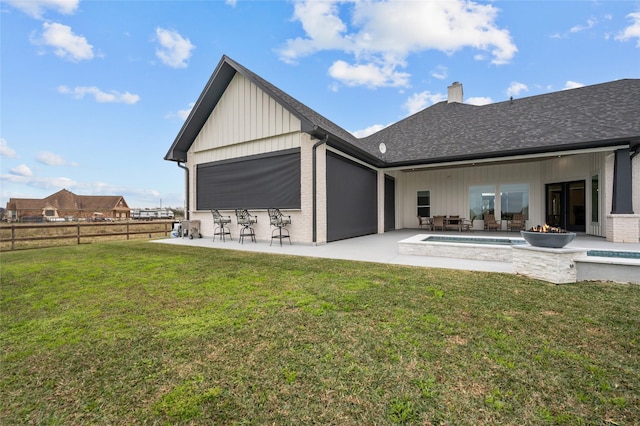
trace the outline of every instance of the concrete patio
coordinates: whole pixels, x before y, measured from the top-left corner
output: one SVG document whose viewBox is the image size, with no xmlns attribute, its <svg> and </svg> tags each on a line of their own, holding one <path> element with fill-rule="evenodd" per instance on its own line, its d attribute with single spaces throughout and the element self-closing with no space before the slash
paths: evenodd
<svg viewBox="0 0 640 426">
<path fill-rule="evenodd" d="M 369 235 L 315 246 L 298 244 L 289 245 L 286 239 L 281 247 L 276 240 L 270 247 L 270 241 L 259 241 L 255 243 L 246 238 L 244 244 L 240 244 L 235 234 L 232 240 L 221 241 L 218 237 L 213 241 L 211 235 L 205 235 L 201 238 L 170 238 L 153 241 L 157 243 L 222 249 L 324 258 L 416 266 L 492 272 L 515 273 L 513 264 L 509 262 L 485 261 L 453 258 L 406 255 L 399 254 L 398 242 L 418 234 L 462 235 L 456 232 L 429 232 L 419 229 L 402 229 L 379 234 Z M 640 252 L 640 243 L 611 243 L 600 237 L 578 234 L 574 241 L 565 247 L 595 250 L 620 251 L 631 251 Z M 496 232 L 474 231 L 463 235 L 476 236 L 508 237 L 512 238 L 520 236 L 515 232 Z"/>
</svg>

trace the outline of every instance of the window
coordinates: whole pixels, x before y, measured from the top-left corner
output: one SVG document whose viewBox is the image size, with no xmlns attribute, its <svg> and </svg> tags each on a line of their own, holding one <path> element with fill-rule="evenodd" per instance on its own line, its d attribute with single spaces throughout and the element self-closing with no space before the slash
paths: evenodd
<svg viewBox="0 0 640 426">
<path fill-rule="evenodd" d="M 495 186 L 489 185 L 479 185 L 477 186 L 470 186 L 469 191 L 469 210 L 470 208 L 469 219 L 482 220 L 485 214 L 495 214 Z"/>
<path fill-rule="evenodd" d="M 500 186 L 501 194 L 501 218 L 504 220 L 511 220 L 514 214 L 520 214 L 524 215 L 525 219 L 528 219 L 529 195 L 529 184 L 505 184 Z"/>
<path fill-rule="evenodd" d="M 430 191 L 417 191 L 417 215 L 421 217 L 431 217 L 430 208 Z"/>
<path fill-rule="evenodd" d="M 592 203 L 591 210 L 591 220 L 595 223 L 599 222 L 599 176 L 595 174 L 592 178 L 592 182 L 591 189 L 592 193 L 591 202 Z"/>
</svg>

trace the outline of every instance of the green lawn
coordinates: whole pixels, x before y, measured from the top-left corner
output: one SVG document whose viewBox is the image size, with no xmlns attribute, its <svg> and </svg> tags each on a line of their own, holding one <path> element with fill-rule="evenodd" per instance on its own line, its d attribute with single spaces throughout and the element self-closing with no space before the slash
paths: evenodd
<svg viewBox="0 0 640 426">
<path fill-rule="evenodd" d="M 391 424 L 450 425 L 543 424 L 640 425 L 640 286 L 590 282 L 558 286 L 511 275 L 421 268 L 208 249 L 129 241 L 1 253 L 0 320 L 0 425 L 51 424 L 282 424 L 383 425 Z"/>
</svg>

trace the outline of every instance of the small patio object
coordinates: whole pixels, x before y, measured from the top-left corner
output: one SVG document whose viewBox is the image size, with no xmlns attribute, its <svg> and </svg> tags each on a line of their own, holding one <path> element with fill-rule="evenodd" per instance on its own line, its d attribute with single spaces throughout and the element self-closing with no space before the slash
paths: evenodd
<svg viewBox="0 0 640 426">
<path fill-rule="evenodd" d="M 237 219 L 238 225 L 242 227 L 240 231 L 239 238 L 239 242 L 243 244 L 243 240 L 245 236 L 249 236 L 253 242 L 256 242 L 255 236 L 255 232 L 253 226 L 257 221 L 257 217 L 251 214 L 245 209 L 236 209 L 235 212 Z"/>
<path fill-rule="evenodd" d="M 191 240 L 195 237 L 202 238 L 202 235 L 200 233 L 200 220 L 183 220 L 181 223 L 182 235 L 183 239 L 187 235 Z"/>
<path fill-rule="evenodd" d="M 473 225 L 475 218 L 470 219 L 472 220 L 464 219 L 462 220 L 461 229 L 461 231 L 470 231 L 473 229 Z"/>
<path fill-rule="evenodd" d="M 268 212 L 270 219 L 270 224 L 276 228 L 272 230 L 271 246 L 274 238 L 278 238 L 282 247 L 282 238 L 289 238 L 290 245 L 292 245 L 288 229 L 285 227 L 291 224 L 291 216 L 285 216 L 281 213 L 279 209 L 275 208 L 269 208 Z"/>
<path fill-rule="evenodd" d="M 229 238 L 232 240 L 230 230 L 228 226 L 231 222 L 231 216 L 225 216 L 221 215 L 217 209 L 212 209 L 211 212 L 213 217 L 213 221 L 215 225 L 214 229 L 213 242 L 217 234 L 224 242 L 225 240 L 225 235 L 229 235 Z"/>
<path fill-rule="evenodd" d="M 485 214 L 484 217 L 484 229 L 487 230 L 494 230 L 496 231 L 501 228 L 501 221 L 496 221 L 495 216 L 496 215 L 490 214 Z"/>
</svg>

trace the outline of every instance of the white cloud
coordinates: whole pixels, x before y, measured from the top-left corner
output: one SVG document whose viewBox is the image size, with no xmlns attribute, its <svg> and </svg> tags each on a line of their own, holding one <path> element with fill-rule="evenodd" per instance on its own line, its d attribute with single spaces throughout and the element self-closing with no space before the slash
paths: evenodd
<svg viewBox="0 0 640 426">
<path fill-rule="evenodd" d="M 67 15 L 73 14 L 77 10 L 80 0 L 5 0 L 11 5 L 36 19 L 42 19 L 44 13 L 48 10 L 53 10 L 56 12 Z"/>
<path fill-rule="evenodd" d="M 491 104 L 494 101 L 489 97 L 471 97 L 466 100 L 466 103 L 472 105 L 479 106 Z"/>
<path fill-rule="evenodd" d="M 394 87 L 404 87 L 408 85 L 409 74 L 395 71 L 394 67 L 372 63 L 360 65 L 351 65 L 338 59 L 329 69 L 329 74 L 334 78 L 341 81 L 348 86 L 357 86 L 362 85 L 370 87 L 381 87 L 385 86 Z"/>
<path fill-rule="evenodd" d="M 615 39 L 621 41 L 628 41 L 632 39 L 636 39 L 636 47 L 640 47 L 640 12 L 637 12 L 626 15 L 633 23 L 616 36 Z"/>
<path fill-rule="evenodd" d="M 58 92 L 64 94 L 68 94 L 77 99 L 82 99 L 86 95 L 92 95 L 97 103 L 114 103 L 135 104 L 140 100 L 140 96 L 128 92 L 122 93 L 113 90 L 108 93 L 94 86 L 78 86 L 73 89 L 63 85 L 58 87 Z"/>
<path fill-rule="evenodd" d="M 235 7 L 237 3 L 237 0 L 225 0 L 225 4 L 229 5 L 233 7 Z"/>
<path fill-rule="evenodd" d="M 343 50 L 348 50 L 351 43 L 348 38 L 341 35 L 348 29 L 339 16 L 339 10 L 334 1 L 299 1 L 294 4 L 294 21 L 300 21 L 308 38 L 287 39 L 286 46 L 279 51 L 281 59 L 288 63 L 293 63 L 299 58 L 324 50 L 338 49 Z"/>
<path fill-rule="evenodd" d="M 377 124 L 368 127 L 364 129 L 351 132 L 355 137 L 359 138 L 363 138 L 375 133 L 383 129 L 388 126 Z"/>
<path fill-rule="evenodd" d="M 568 31 L 571 33 L 575 33 L 591 29 L 598 23 L 597 19 L 593 18 L 589 18 L 591 19 L 588 19 L 586 25 L 577 25 L 573 27 Z"/>
<path fill-rule="evenodd" d="M 39 37 L 31 36 L 31 43 L 38 45 L 50 46 L 54 49 L 54 53 L 61 58 L 76 62 L 83 60 L 89 60 L 94 57 L 93 46 L 87 42 L 85 37 L 76 35 L 72 32 L 71 27 L 57 23 L 43 22 L 43 31 Z"/>
<path fill-rule="evenodd" d="M 440 2 L 410 2 L 398 0 L 351 2 L 303 0 L 295 3 L 293 19 L 301 23 L 306 36 L 287 40 L 285 46 L 279 50 L 280 59 L 288 63 L 294 63 L 300 58 L 325 50 L 339 50 L 354 56 L 353 63 L 349 66 L 345 60 L 335 62 L 332 67 L 334 77 L 338 79 L 346 74 L 345 84 L 353 85 L 358 84 L 369 86 L 375 83 L 385 86 L 408 85 L 409 74 L 397 72 L 397 68 L 406 67 L 406 59 L 411 53 L 429 50 L 436 50 L 451 54 L 466 47 L 470 47 L 490 55 L 494 64 L 508 63 L 518 50 L 511 38 L 509 31 L 499 28 L 495 23 L 499 11 L 493 6 L 460 0 Z M 351 12 L 350 28 L 343 20 L 342 16 Z M 370 77 L 375 69 L 388 78 Z M 363 75 L 363 79 L 359 84 L 358 75 Z"/>
<path fill-rule="evenodd" d="M 0 157 L 11 158 L 18 158 L 18 156 L 15 150 L 9 147 L 7 142 L 5 138 L 0 138 Z"/>
<path fill-rule="evenodd" d="M 64 177 L 47 177 L 25 176 L 10 174 L 2 174 L 0 177 L 0 181 L 4 181 L 8 183 L 16 184 L 20 184 L 42 189 L 54 189 L 58 190 L 61 188 L 72 188 L 78 185 L 71 179 Z"/>
<path fill-rule="evenodd" d="M 433 94 L 427 90 L 422 92 L 413 94 L 407 100 L 402 107 L 408 111 L 408 115 L 414 114 L 422 110 L 427 107 L 439 102 L 446 100 L 446 96 L 442 94 Z"/>
<path fill-rule="evenodd" d="M 563 90 L 577 88 L 582 87 L 585 85 L 582 83 L 571 81 L 567 81 L 564 86 Z"/>
<path fill-rule="evenodd" d="M 188 117 L 195 104 L 196 103 L 190 103 L 188 107 L 188 108 L 180 110 L 166 114 L 164 118 L 169 119 L 173 119 L 177 118 L 181 120 L 186 120 Z"/>
<path fill-rule="evenodd" d="M 38 153 L 37 157 L 37 161 L 42 164 L 52 166 L 77 166 L 78 164 L 74 162 L 70 162 L 66 160 L 60 155 L 45 151 L 43 151 Z"/>
<path fill-rule="evenodd" d="M 186 120 L 189 115 L 195 104 L 196 103 L 190 103 L 188 109 L 179 110 L 177 113 L 177 115 L 180 119 L 185 120 Z"/>
<path fill-rule="evenodd" d="M 442 65 L 439 65 L 431 72 L 431 76 L 437 79 L 442 80 L 446 79 L 448 76 L 448 68 Z"/>
<path fill-rule="evenodd" d="M 186 68 L 187 64 L 187 60 L 191 57 L 191 52 L 195 47 L 188 38 L 182 37 L 178 32 L 158 27 L 156 30 L 156 36 L 159 46 L 156 50 L 156 55 L 164 64 L 174 68 Z"/>
<path fill-rule="evenodd" d="M 32 176 L 32 172 L 29 167 L 24 164 L 20 165 L 9 170 L 9 171 L 12 175 L 21 176 L 27 177 Z"/>
<path fill-rule="evenodd" d="M 529 90 L 527 85 L 523 83 L 517 82 L 512 82 L 507 90 L 507 96 L 518 96 L 521 92 L 525 92 Z"/>
</svg>

